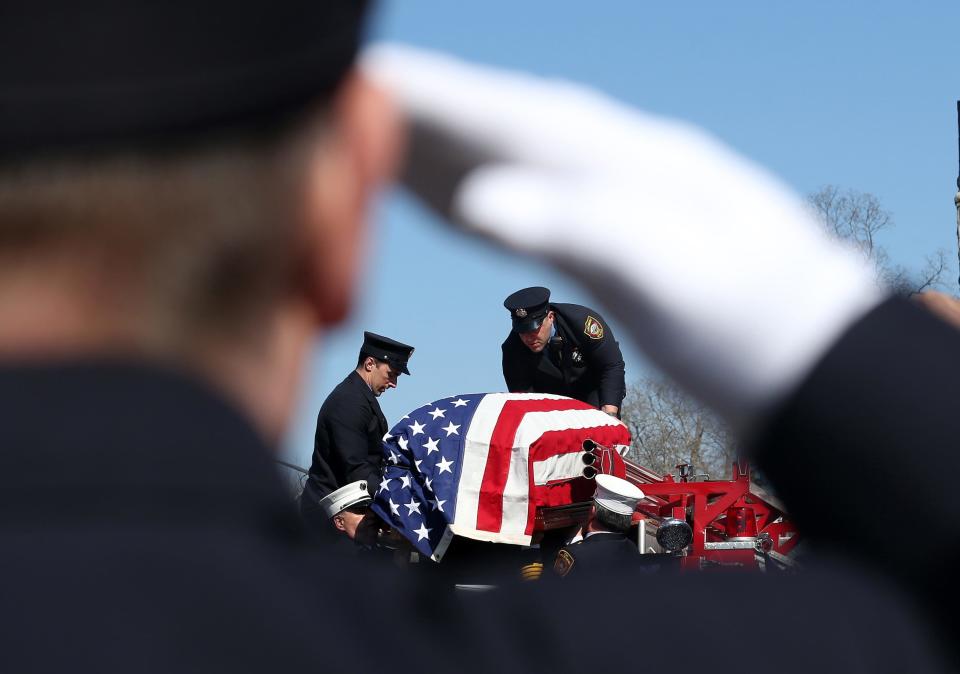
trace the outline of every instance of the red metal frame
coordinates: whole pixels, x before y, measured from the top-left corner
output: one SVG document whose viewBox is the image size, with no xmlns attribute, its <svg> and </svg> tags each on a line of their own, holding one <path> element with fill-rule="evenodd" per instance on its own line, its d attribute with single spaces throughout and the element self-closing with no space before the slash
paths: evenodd
<svg viewBox="0 0 960 674">
<path fill-rule="evenodd" d="M 784 557 L 789 556 L 801 538 L 781 507 L 751 490 L 750 468 L 746 462 L 733 462 L 731 480 L 692 481 L 687 477 L 662 476 L 625 459 L 627 480 L 639 486 L 645 495 L 637 509 L 644 517 L 658 521 L 671 517 L 687 521 L 693 530 L 693 540 L 681 562 L 683 568 L 699 568 L 714 565 L 757 567 L 762 556 L 757 554 L 760 550 Z M 545 508 L 538 516 L 538 529 L 547 530 L 584 522 L 589 514 L 589 502 L 556 508 Z"/>
<path fill-rule="evenodd" d="M 755 541 L 760 537 L 769 536 L 769 551 L 788 556 L 800 539 L 796 529 L 780 508 L 751 491 L 750 468 L 746 462 L 733 462 L 733 477 L 729 480 L 688 481 L 685 477 L 676 482 L 671 474 L 658 481 L 639 480 L 629 469 L 627 479 L 641 487 L 646 497 L 637 509 L 650 518 L 676 517 L 688 520 L 693 531 L 693 540 L 683 563 L 686 567 L 703 564 L 702 560 L 721 564 L 757 566 Z M 755 518 L 755 529 L 747 527 L 753 535 L 740 537 L 732 536 L 727 519 L 735 514 Z M 739 543 L 743 548 L 730 549 L 719 544 L 724 544 Z"/>
</svg>

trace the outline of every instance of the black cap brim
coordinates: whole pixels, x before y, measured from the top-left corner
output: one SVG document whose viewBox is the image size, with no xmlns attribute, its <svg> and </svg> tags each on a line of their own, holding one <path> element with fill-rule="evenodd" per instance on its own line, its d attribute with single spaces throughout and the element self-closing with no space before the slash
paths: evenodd
<svg viewBox="0 0 960 674">
<path fill-rule="evenodd" d="M 388 364 L 400 373 L 410 375 L 407 364 L 414 351 L 413 347 L 381 335 L 364 331 L 364 342 L 361 348 L 361 353 Z"/>
<path fill-rule="evenodd" d="M 520 319 L 514 318 L 513 321 L 513 331 L 517 333 L 524 333 L 533 331 L 539 329 L 545 318 L 545 314 L 544 316 L 530 317 Z"/>
</svg>

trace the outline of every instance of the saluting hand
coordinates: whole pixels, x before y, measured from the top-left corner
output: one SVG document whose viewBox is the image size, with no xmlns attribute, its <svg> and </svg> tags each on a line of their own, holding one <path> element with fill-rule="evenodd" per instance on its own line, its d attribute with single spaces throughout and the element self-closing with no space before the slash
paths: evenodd
<svg viewBox="0 0 960 674">
<path fill-rule="evenodd" d="M 552 261 L 587 284 L 608 305 L 655 362 L 740 427 L 747 426 L 794 388 L 839 335 L 885 296 L 866 263 L 826 237 L 795 195 L 764 171 L 693 126 L 643 113 L 579 85 L 471 65 L 448 57 L 402 47 L 378 47 L 366 54 L 365 71 L 395 96 L 409 120 L 411 138 L 403 181 L 427 202 L 465 230 Z"/>
</svg>

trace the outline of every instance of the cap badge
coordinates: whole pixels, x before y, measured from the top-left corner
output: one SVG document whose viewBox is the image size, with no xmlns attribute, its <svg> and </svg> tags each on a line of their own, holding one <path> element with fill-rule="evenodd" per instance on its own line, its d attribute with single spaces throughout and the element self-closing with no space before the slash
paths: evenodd
<svg viewBox="0 0 960 674">
<path fill-rule="evenodd" d="M 604 333 L 604 329 L 601 323 L 596 318 L 588 315 L 584 325 L 584 334 L 591 339 L 595 340 L 599 340 L 603 339 Z"/>
<path fill-rule="evenodd" d="M 526 309 L 521 307 L 515 310 L 515 316 L 519 318 L 525 318 L 528 314 L 527 310 Z"/>
</svg>

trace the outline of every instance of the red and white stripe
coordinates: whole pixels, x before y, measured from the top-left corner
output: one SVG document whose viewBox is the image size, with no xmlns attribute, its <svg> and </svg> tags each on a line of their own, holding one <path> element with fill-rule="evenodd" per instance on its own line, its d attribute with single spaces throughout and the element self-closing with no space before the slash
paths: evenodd
<svg viewBox="0 0 960 674">
<path fill-rule="evenodd" d="M 582 402 L 561 396 L 546 394 L 497 393 L 487 395 L 479 404 L 465 437 L 455 519 L 450 526 L 453 533 L 477 540 L 526 545 L 530 542 L 537 505 L 557 505 L 557 491 L 549 492 L 552 485 L 569 482 L 582 476 L 582 443 L 587 437 L 608 446 L 629 443 L 629 433 L 622 422 Z"/>
</svg>

